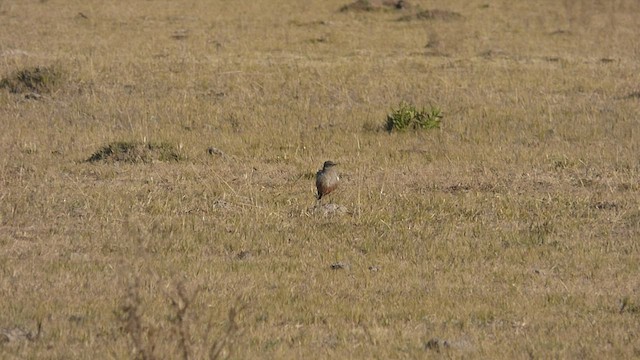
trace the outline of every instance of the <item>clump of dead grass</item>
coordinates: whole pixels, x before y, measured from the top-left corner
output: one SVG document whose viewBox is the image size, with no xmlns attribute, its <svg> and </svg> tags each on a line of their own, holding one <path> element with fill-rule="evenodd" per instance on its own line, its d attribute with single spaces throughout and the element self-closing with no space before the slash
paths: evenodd
<svg viewBox="0 0 640 360">
<path fill-rule="evenodd" d="M 107 162 L 112 163 L 116 162 L 131 163 L 149 163 L 161 161 L 180 161 L 185 159 L 176 149 L 173 145 L 163 142 L 161 143 L 128 141 L 120 141 L 108 144 L 100 148 L 87 159 L 86 162 Z"/>
<path fill-rule="evenodd" d="M 57 67 L 53 66 L 43 67 L 37 66 L 19 70 L 5 77 L 0 80 L 0 88 L 5 88 L 14 93 L 36 93 L 40 94 L 52 92 L 62 84 L 64 76 L 63 71 Z"/>
</svg>

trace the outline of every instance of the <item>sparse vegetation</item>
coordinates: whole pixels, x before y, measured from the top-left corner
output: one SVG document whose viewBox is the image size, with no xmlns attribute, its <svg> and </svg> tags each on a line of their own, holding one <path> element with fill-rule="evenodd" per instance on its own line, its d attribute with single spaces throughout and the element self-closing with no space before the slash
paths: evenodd
<svg viewBox="0 0 640 360">
<path fill-rule="evenodd" d="M 423 130 L 439 128 L 441 123 L 442 115 L 441 111 L 436 107 L 431 106 L 429 109 L 424 108 L 420 109 L 413 105 L 405 102 L 403 102 L 388 115 L 385 128 L 390 132 L 395 130 L 400 131 L 411 129 L 415 130 L 419 129 Z"/>
<path fill-rule="evenodd" d="M 160 7 L 141 1 L 0 1 L 0 291 L 0 359 L 182 359 L 393 359 L 397 358 L 544 359 L 623 359 L 638 358 L 640 198 L 638 61 L 640 4 L 636 1 L 413 1 L 410 9 L 385 8 L 378 11 L 337 11 L 353 0 L 220 2 L 164 1 Z M 324 204 L 315 199 L 314 173 L 326 159 L 340 163 L 341 185 Z M 463 21 L 417 20 L 419 8 L 450 10 L 464 16 Z M 445 114 L 439 130 L 424 131 L 415 116 L 434 119 L 430 103 Z M 385 133 L 386 116 L 409 120 L 402 135 Z M 397 21 L 398 17 L 414 14 L 410 21 Z"/>
</svg>

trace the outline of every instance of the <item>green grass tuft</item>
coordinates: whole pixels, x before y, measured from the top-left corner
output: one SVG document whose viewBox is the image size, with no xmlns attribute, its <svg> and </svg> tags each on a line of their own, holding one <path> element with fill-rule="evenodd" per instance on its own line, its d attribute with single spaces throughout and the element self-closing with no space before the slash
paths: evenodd
<svg viewBox="0 0 640 360">
<path fill-rule="evenodd" d="M 397 109 L 394 109 L 387 117 L 386 130 L 390 132 L 395 130 L 400 131 L 411 129 L 416 130 L 420 129 L 424 130 L 440 128 L 440 126 L 442 115 L 440 109 L 432 106 L 428 110 L 424 108 L 420 110 L 417 109 L 415 105 L 402 102 Z"/>
</svg>

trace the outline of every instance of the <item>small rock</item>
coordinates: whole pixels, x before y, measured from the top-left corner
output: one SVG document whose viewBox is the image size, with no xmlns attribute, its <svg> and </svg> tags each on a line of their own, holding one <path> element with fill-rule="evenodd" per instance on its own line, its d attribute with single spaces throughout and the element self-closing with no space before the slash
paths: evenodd
<svg viewBox="0 0 640 360">
<path fill-rule="evenodd" d="M 38 100 L 42 98 L 42 95 L 39 94 L 35 92 L 31 92 L 24 95 L 25 99 L 34 100 Z"/>
<path fill-rule="evenodd" d="M 213 147 L 209 147 L 207 150 L 207 151 L 209 155 L 213 155 L 224 156 L 225 154 L 223 151 L 217 148 Z"/>
<path fill-rule="evenodd" d="M 338 262 L 331 264 L 330 267 L 332 270 L 347 269 L 348 269 L 348 264 L 341 262 Z"/>
</svg>

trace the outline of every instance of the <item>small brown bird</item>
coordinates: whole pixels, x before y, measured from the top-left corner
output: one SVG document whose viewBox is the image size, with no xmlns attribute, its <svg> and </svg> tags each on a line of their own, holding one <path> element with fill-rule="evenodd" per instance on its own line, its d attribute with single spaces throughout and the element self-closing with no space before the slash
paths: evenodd
<svg viewBox="0 0 640 360">
<path fill-rule="evenodd" d="M 337 164 L 331 161 L 325 161 L 322 169 L 317 172 L 316 177 L 317 197 L 319 201 L 323 196 L 328 194 L 337 188 L 339 181 L 339 176 L 336 167 Z"/>
</svg>

